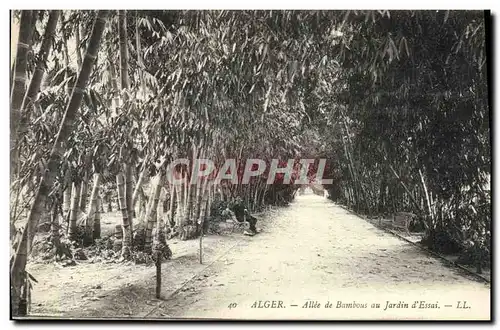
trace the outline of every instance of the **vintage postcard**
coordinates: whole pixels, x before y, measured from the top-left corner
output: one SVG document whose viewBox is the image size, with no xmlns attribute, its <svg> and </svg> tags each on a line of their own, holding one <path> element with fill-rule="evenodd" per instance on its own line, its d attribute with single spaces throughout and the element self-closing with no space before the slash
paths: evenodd
<svg viewBox="0 0 500 330">
<path fill-rule="evenodd" d="M 11 318 L 15 320 L 51 319 L 160 320 L 491 320 L 491 95 L 491 20 L 489 11 L 441 10 L 146 10 L 11 10 L 10 93 L 10 270 Z"/>
</svg>

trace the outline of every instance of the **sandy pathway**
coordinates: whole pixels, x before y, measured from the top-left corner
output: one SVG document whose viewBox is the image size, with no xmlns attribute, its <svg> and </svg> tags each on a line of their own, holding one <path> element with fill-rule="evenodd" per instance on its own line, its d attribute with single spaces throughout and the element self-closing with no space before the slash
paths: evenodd
<svg viewBox="0 0 500 330">
<path fill-rule="evenodd" d="M 490 319 L 490 286 L 467 278 L 416 248 L 376 228 L 370 224 L 321 197 L 314 195 L 299 196 L 290 207 L 282 209 L 273 221 L 263 224 L 264 232 L 250 239 L 245 239 L 228 254 L 215 262 L 180 291 L 161 304 L 147 317 L 257 319 Z M 388 301 L 396 307 L 385 309 Z M 268 306 L 264 301 L 275 301 L 274 305 Z"/>
</svg>

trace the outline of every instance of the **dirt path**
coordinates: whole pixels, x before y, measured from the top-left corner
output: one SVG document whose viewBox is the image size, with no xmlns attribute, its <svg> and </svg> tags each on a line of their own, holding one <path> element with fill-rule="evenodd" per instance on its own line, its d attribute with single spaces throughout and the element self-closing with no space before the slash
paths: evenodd
<svg viewBox="0 0 500 330">
<path fill-rule="evenodd" d="M 314 195 L 299 196 L 290 207 L 282 209 L 272 221 L 264 224 L 264 231 L 251 239 L 245 239 L 227 254 L 215 261 L 179 291 L 143 317 L 256 319 L 490 319 L 490 287 L 466 277 L 455 269 L 446 267 L 442 262 L 427 255 L 417 248 L 388 234 L 321 197 Z M 465 301 L 470 308 L 457 308 L 458 301 Z M 387 300 L 392 304 L 400 303 L 399 308 L 386 308 Z M 265 301 L 275 301 L 274 305 L 267 306 Z M 331 307 L 324 306 L 330 301 Z"/>
</svg>

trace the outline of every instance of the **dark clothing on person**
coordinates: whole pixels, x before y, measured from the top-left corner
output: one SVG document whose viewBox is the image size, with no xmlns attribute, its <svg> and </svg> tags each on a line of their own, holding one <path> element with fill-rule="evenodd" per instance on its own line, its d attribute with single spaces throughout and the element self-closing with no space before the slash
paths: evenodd
<svg viewBox="0 0 500 330">
<path fill-rule="evenodd" d="M 252 232 L 256 233 L 257 232 L 256 227 L 257 219 L 249 214 L 249 213 L 243 205 L 239 204 L 233 207 L 233 211 L 238 222 L 244 222 L 245 220 L 249 223 L 250 227 L 249 228 Z"/>
</svg>

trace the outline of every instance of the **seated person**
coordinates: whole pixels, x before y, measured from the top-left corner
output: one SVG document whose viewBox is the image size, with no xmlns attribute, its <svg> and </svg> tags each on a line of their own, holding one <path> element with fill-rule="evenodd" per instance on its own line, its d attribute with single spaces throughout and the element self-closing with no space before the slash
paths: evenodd
<svg viewBox="0 0 500 330">
<path fill-rule="evenodd" d="M 251 233 L 249 233 L 245 231 L 244 234 L 254 236 L 257 232 L 256 226 L 257 220 L 255 217 L 251 216 L 249 212 L 242 204 L 238 203 L 238 204 L 234 205 L 230 211 L 234 214 L 235 217 L 238 222 L 243 222 L 247 221 L 250 225 L 249 230 L 250 228 Z"/>
</svg>

